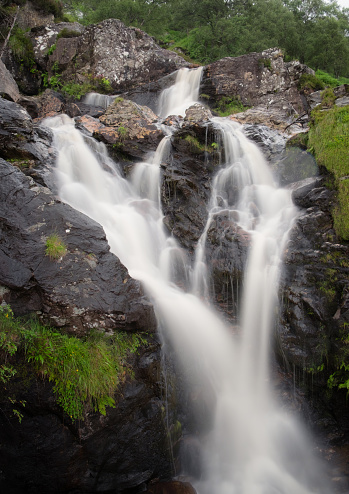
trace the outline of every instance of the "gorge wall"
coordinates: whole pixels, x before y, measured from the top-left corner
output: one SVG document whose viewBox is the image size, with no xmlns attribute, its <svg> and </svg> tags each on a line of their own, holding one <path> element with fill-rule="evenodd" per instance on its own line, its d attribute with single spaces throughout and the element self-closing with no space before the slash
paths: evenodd
<svg viewBox="0 0 349 494">
<path fill-rule="evenodd" d="M 1 460 L 0 488 L 9 493 L 44 493 L 141 492 L 155 479 L 169 480 L 174 473 L 171 442 L 177 457 L 182 422 L 185 427 L 185 414 L 177 405 L 180 386 L 173 381 L 166 397 L 154 311 L 139 282 L 133 279 L 117 257 L 111 254 L 103 229 L 95 222 L 58 199 L 53 169 L 56 157 L 52 142 L 52 133 L 45 125 L 43 117 L 68 113 L 86 136 L 103 142 L 128 176 L 134 163 L 154 151 L 165 133 L 159 123 L 173 128 L 170 157 L 162 165 L 161 197 L 166 227 L 191 256 L 207 219 L 207 204 L 213 179 L 220 162 L 220 136 L 209 121 L 222 98 L 238 99 L 250 109 L 231 118 L 245 124 L 245 133 L 260 145 L 283 184 L 292 187 L 294 200 L 300 211 L 286 251 L 280 298 L 282 302 L 275 336 L 278 357 L 286 372 L 295 373 L 297 380 L 308 389 L 315 385 L 313 422 L 332 439 L 332 444 L 342 444 L 347 438 L 348 411 L 343 390 L 324 395 L 326 380 L 325 365 L 334 370 L 338 358 L 344 358 L 343 331 L 349 323 L 348 292 L 348 246 L 335 234 L 331 212 L 336 200 L 323 175 L 315 176 L 315 163 L 299 168 L 293 162 L 305 155 L 301 149 L 293 161 L 288 159 L 287 138 L 304 129 L 297 116 L 307 112 L 308 106 L 298 84 L 301 75 L 311 73 L 311 69 L 296 62 L 285 63 L 278 49 L 218 61 L 204 68 L 200 91 L 201 103 L 192 107 L 181 117 L 159 118 L 157 104 L 160 91 L 173 83 L 173 70 L 191 66 L 180 57 L 157 46 L 152 38 L 137 29 L 127 28 L 118 20 L 110 20 L 85 28 L 77 24 L 60 23 L 34 27 L 28 35 L 33 48 L 34 71 L 20 65 L 11 51 L 6 50 L 5 65 L 0 64 L 0 175 L 0 302 L 10 304 L 17 317 L 35 313 L 43 323 L 80 337 L 97 327 L 108 333 L 122 330 L 147 332 L 148 342 L 133 359 L 134 378 L 127 381 L 116 398 L 117 408 L 108 410 L 106 417 L 90 412 L 81 423 L 71 421 L 55 402 L 51 383 L 33 375 L 26 383 L 14 379 L 10 392 L 26 401 L 21 424 L 12 412 L 12 404 L 7 401 L 8 390 L 2 389 L 1 410 Z M 249 238 L 231 217 L 221 214 L 212 224 L 208 232 L 206 248 L 211 268 L 211 291 L 214 301 L 224 317 L 235 324 Z M 111 92 L 124 95 L 107 108 L 92 106 L 50 89 L 37 96 L 45 71 L 50 78 L 59 74 L 61 83 L 108 83 Z M 60 233 L 67 247 L 67 255 L 57 261 L 51 261 L 45 252 L 45 240 L 53 232 Z M 76 32 L 73 37 L 56 37 L 64 29 Z M 179 272 L 179 283 L 186 285 Z"/>
</svg>

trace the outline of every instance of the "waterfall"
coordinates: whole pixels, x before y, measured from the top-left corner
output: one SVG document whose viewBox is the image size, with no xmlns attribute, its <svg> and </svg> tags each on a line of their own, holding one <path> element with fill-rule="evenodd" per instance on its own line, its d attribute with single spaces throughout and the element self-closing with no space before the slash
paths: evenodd
<svg viewBox="0 0 349 494">
<path fill-rule="evenodd" d="M 170 115 L 185 115 L 185 110 L 197 101 L 199 96 L 199 89 L 203 68 L 204 67 L 199 67 L 199 68 L 192 70 L 185 68 L 180 69 L 177 74 L 175 84 L 162 92 L 159 99 L 158 112 L 161 117 L 164 118 Z"/>
<path fill-rule="evenodd" d="M 45 121 L 53 130 L 58 151 L 57 172 L 59 194 L 62 199 L 97 221 L 104 227 L 111 249 L 127 267 L 131 276 L 141 280 L 155 307 L 160 330 L 173 347 L 187 377 L 197 394 L 205 423 L 200 432 L 200 478 L 192 481 L 199 494 L 312 494 L 329 492 L 311 452 L 311 446 L 301 425 L 288 415 L 273 396 L 269 366 L 269 344 L 274 312 L 277 306 L 278 277 L 288 232 L 297 214 L 288 191 L 276 187 L 267 165 L 257 147 L 244 136 L 239 125 L 224 119 L 214 119 L 214 124 L 223 137 L 226 160 L 214 180 L 208 221 L 219 212 L 228 210 L 251 238 L 251 247 L 245 275 L 240 332 L 236 335 L 205 302 L 194 293 L 185 293 L 176 283 L 176 270 L 186 270 L 187 262 L 185 254 L 173 239 L 167 235 L 163 226 L 159 195 L 159 166 L 169 153 L 169 139 L 164 138 L 157 153 L 147 163 L 139 164 L 128 181 L 123 178 L 116 164 L 107 170 L 100 165 L 98 155 L 85 141 L 69 117 L 57 116 Z M 205 267 L 205 231 L 200 243 L 194 270 Z M 166 105 L 164 98 L 162 103 L 165 115 L 173 103 Z M 182 85 L 182 77 L 187 71 L 178 74 L 178 86 Z M 168 90 L 167 95 L 172 99 L 173 94 Z M 196 277 L 204 280 L 202 273 Z"/>
</svg>

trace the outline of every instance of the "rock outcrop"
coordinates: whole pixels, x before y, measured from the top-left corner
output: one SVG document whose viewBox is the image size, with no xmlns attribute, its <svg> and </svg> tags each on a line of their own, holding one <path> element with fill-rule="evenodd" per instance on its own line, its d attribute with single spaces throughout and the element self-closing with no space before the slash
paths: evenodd
<svg viewBox="0 0 349 494">
<path fill-rule="evenodd" d="M 20 97 L 18 86 L 11 74 L 7 69 L 3 62 L 0 59 L 0 96 L 13 101 L 16 102 Z"/>
<path fill-rule="evenodd" d="M 148 338 L 148 345 L 139 349 L 138 355 L 130 362 L 135 375 L 124 384 L 115 398 L 116 408 L 107 408 L 107 416 L 89 412 L 84 421 L 72 422 L 68 416 L 63 415 L 52 392 L 52 384 L 32 374 L 10 382 L 0 400 L 1 411 L 0 416 L 0 458 L 1 464 L 0 491 L 16 494 L 35 493 L 39 494 L 88 493 L 119 493 L 142 492 L 150 480 L 161 478 L 165 480 L 171 478 L 172 468 L 167 433 L 164 423 L 164 410 L 167 405 L 163 400 L 160 361 L 160 346 L 156 339 Z M 23 418 L 21 424 L 12 412 L 13 405 L 7 398 L 8 394 L 19 397 L 25 406 L 20 407 Z M 167 420 L 172 424 L 172 412 L 168 410 Z"/>
<path fill-rule="evenodd" d="M 200 92 L 210 104 L 215 105 L 223 98 L 232 100 L 237 99 L 247 106 L 259 107 L 259 121 L 255 115 L 253 120 L 248 118 L 248 112 L 243 120 L 243 115 L 237 116 L 241 121 L 266 124 L 272 123 L 272 126 L 281 129 L 288 125 L 301 114 L 305 113 L 304 105 L 297 84 L 302 74 L 307 73 L 315 73 L 309 68 L 296 61 L 285 63 L 281 51 L 275 48 L 258 53 L 252 53 L 234 58 L 225 58 L 205 67 L 201 84 Z M 264 111 L 266 114 L 263 121 L 261 115 Z"/>
</svg>

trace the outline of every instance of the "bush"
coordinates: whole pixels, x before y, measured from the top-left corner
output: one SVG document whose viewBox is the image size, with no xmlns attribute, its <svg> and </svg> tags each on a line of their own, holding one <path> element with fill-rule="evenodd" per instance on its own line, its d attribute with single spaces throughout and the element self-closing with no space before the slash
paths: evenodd
<svg viewBox="0 0 349 494">
<path fill-rule="evenodd" d="M 17 61 L 23 62 L 30 67 L 34 63 L 34 52 L 32 44 L 30 39 L 23 30 L 16 26 L 15 26 L 11 34 L 9 41 L 9 45 Z"/>
<path fill-rule="evenodd" d="M 302 75 L 299 80 L 298 87 L 299 91 L 314 91 L 321 90 L 325 88 L 325 85 L 323 81 L 314 75 L 312 74 L 302 74 Z"/>
<path fill-rule="evenodd" d="M 131 372 L 127 360 L 128 355 L 137 351 L 139 346 L 146 343 L 145 338 L 138 334 L 117 333 L 114 337 L 108 337 L 101 333 L 95 332 L 83 339 L 62 334 L 50 328 L 40 325 L 36 319 L 30 319 L 26 321 L 15 319 L 9 306 L 0 306 L 0 382 L 7 383 L 17 372 L 13 356 L 17 351 L 18 357 L 38 375 L 54 383 L 53 390 L 59 403 L 67 414 L 73 419 L 83 419 L 86 412 L 90 409 L 105 415 L 107 406 L 115 407 L 114 396 L 119 386 Z M 23 366 L 23 362 L 18 368 L 18 373 Z"/>
<path fill-rule="evenodd" d="M 61 38 L 69 38 L 78 37 L 82 34 L 80 32 L 72 30 L 67 29 L 69 28 L 64 28 L 63 30 L 59 32 L 57 36 L 56 41 Z"/>
<path fill-rule="evenodd" d="M 58 0 L 31 0 L 31 2 L 36 10 L 44 14 L 53 14 L 55 18 L 63 18 L 64 15 L 63 10 L 63 4 Z"/>
</svg>

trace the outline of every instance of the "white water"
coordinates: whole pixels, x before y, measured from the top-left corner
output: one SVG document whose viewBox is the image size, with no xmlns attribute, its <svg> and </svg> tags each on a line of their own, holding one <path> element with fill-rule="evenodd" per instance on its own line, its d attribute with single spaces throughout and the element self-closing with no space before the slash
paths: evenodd
<svg viewBox="0 0 349 494">
<path fill-rule="evenodd" d="M 158 114 L 163 118 L 164 118 L 170 115 L 178 115 L 185 116 L 185 111 L 193 104 L 197 102 L 199 95 L 199 89 L 203 68 L 204 67 L 199 67 L 199 68 L 192 70 L 185 68 L 180 69 L 177 74 L 175 85 L 168 88 L 163 91 L 160 96 L 158 108 Z"/>
<path fill-rule="evenodd" d="M 201 478 L 196 480 L 195 486 L 200 494 L 303 494 L 328 493 L 311 453 L 311 448 L 300 425 L 287 415 L 273 397 L 269 371 L 269 342 L 274 310 L 277 305 L 277 293 L 281 259 L 290 226 L 297 213 L 286 190 L 276 189 L 267 166 L 257 148 L 243 136 L 239 126 L 224 119 L 215 119 L 215 125 L 223 132 L 226 162 L 214 181 L 209 217 L 227 209 L 251 235 L 252 243 L 245 279 L 245 289 L 241 320 L 241 336 L 233 336 L 230 328 L 194 294 L 184 292 L 175 284 L 177 271 L 184 271 L 187 263 L 185 255 L 173 239 L 168 237 L 163 227 L 159 195 L 159 165 L 169 151 L 167 137 L 162 143 L 161 156 L 155 154 L 153 159 L 136 167 L 129 182 L 123 179 L 115 166 L 112 173 L 99 165 L 96 153 L 90 150 L 68 117 L 55 117 L 45 122 L 54 129 L 59 155 L 57 173 L 61 198 L 103 225 L 112 250 L 128 268 L 130 275 L 142 281 L 154 303 L 160 328 L 171 342 L 182 365 L 206 409 L 207 423 L 211 424 L 199 438 L 202 469 Z M 199 279 L 195 291 L 205 277 L 200 270 L 205 266 L 204 233 L 198 254 L 193 277 Z"/>
</svg>

